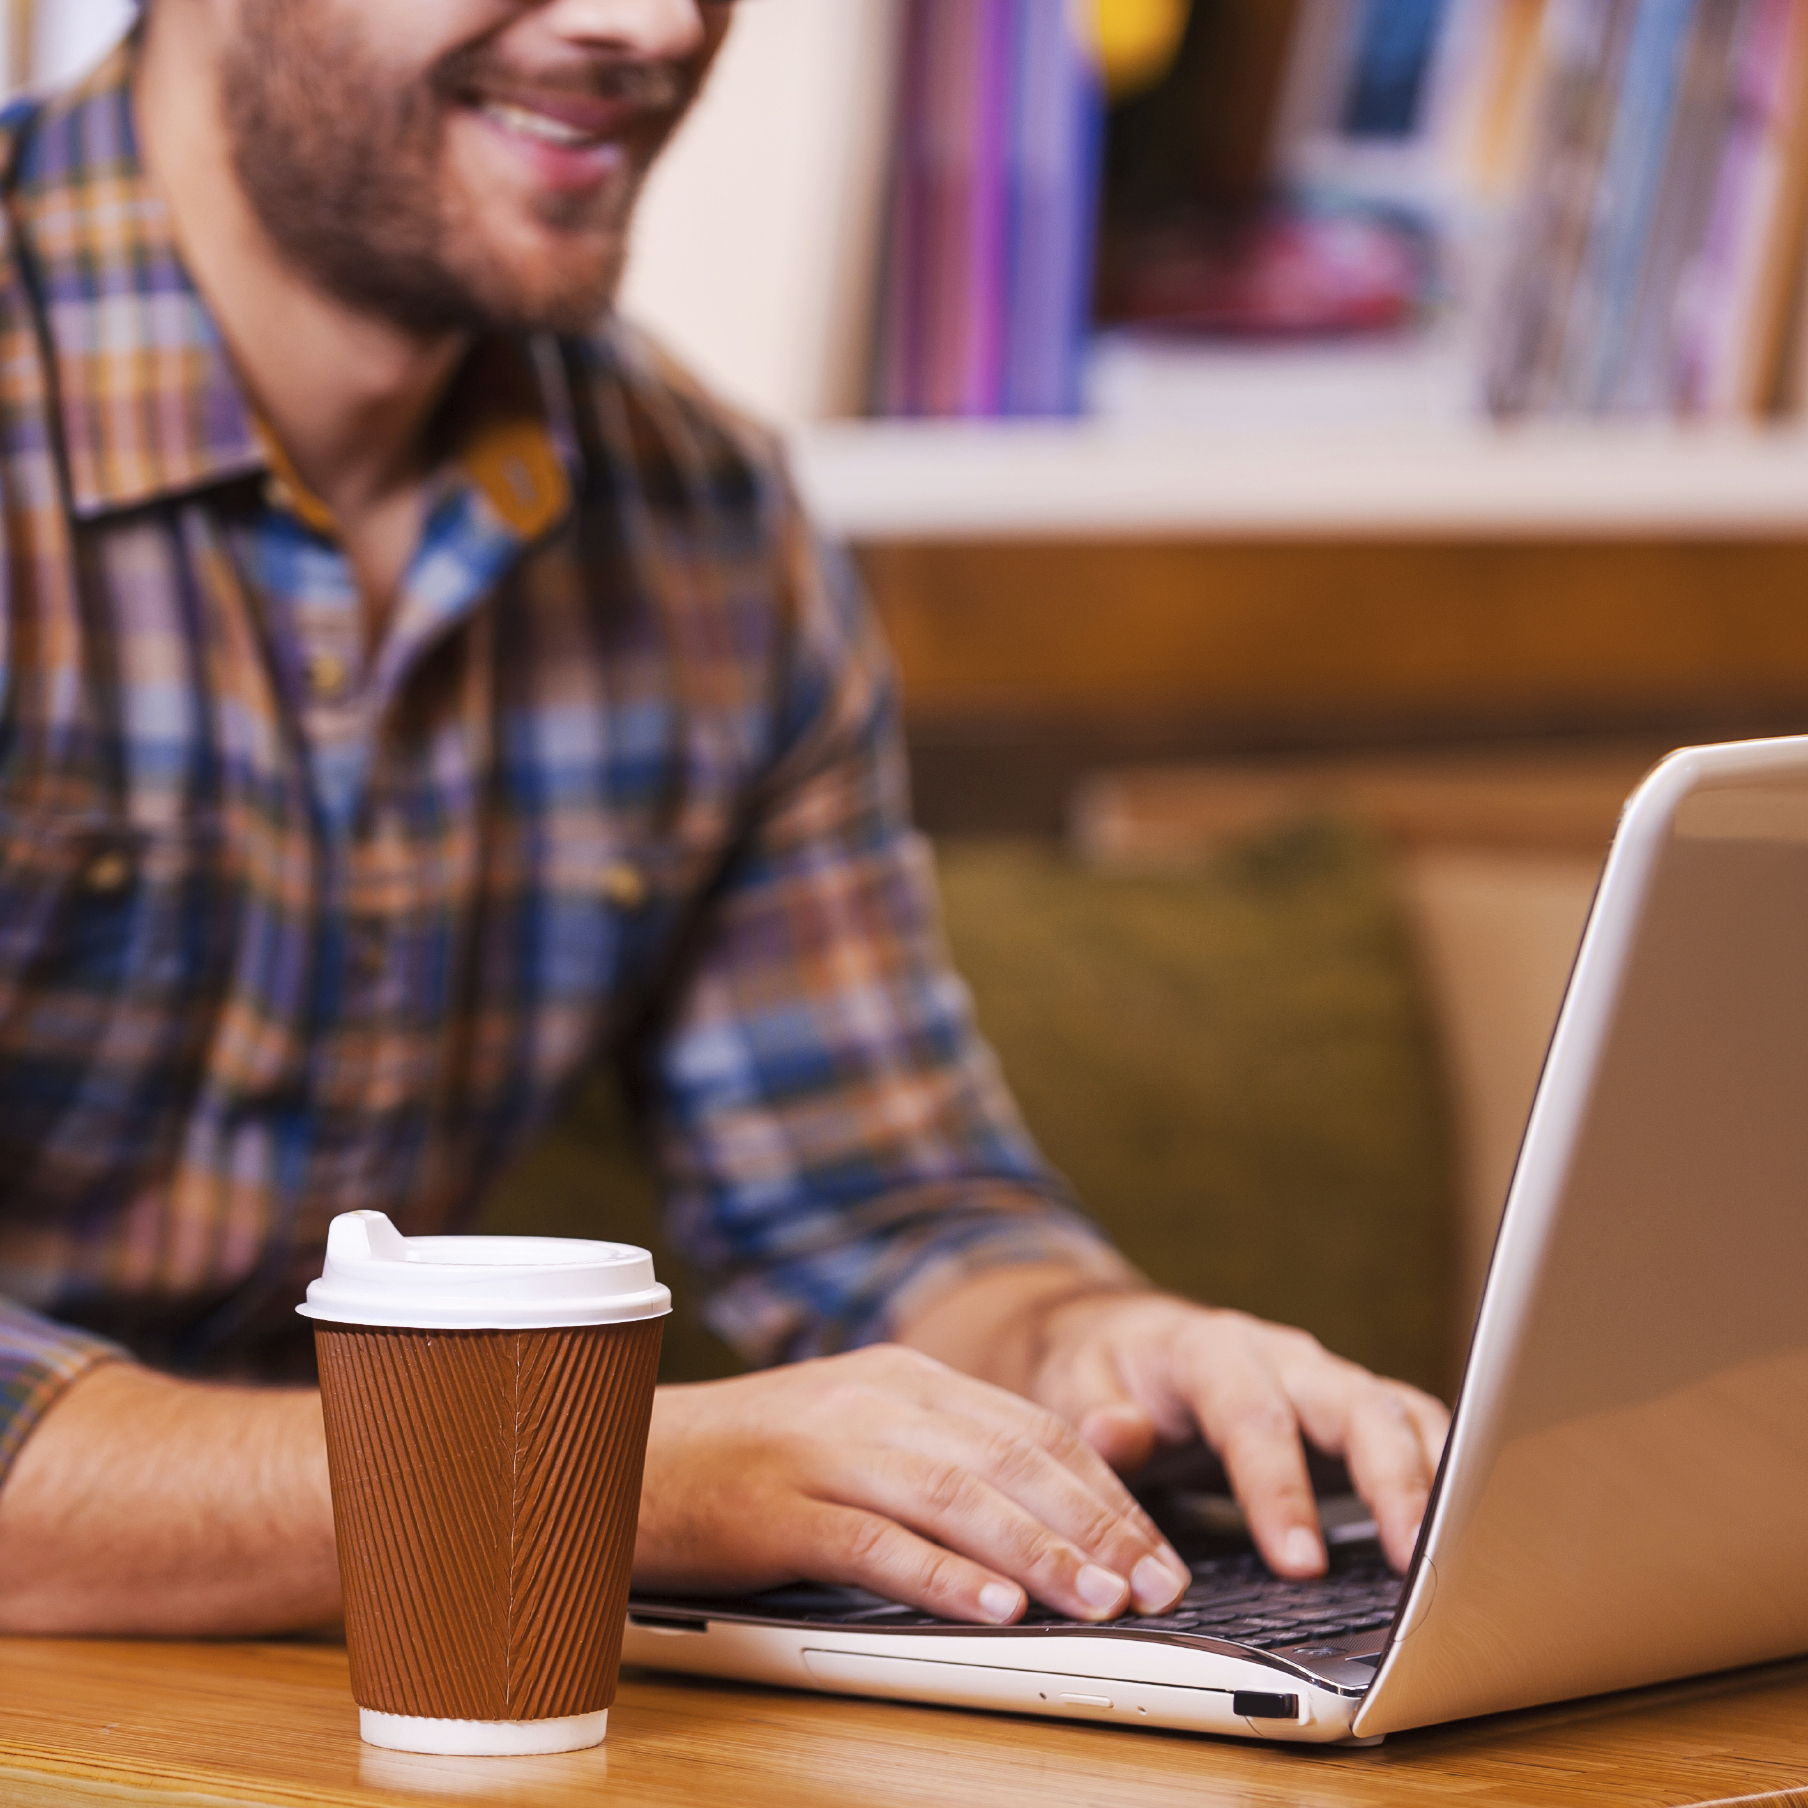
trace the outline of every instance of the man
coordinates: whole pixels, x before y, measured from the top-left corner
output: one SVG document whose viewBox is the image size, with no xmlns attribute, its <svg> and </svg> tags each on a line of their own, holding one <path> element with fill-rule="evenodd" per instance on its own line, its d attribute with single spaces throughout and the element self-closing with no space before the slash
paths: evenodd
<svg viewBox="0 0 1808 1808">
<path fill-rule="evenodd" d="M 712 1287 L 711 1320 L 751 1358 L 791 1366 L 658 1396 L 635 1565 L 646 1586 L 754 1587 L 804 1575 L 859 1584 L 961 1619 L 1009 1622 L 1035 1597 L 1090 1619 L 1169 1606 L 1186 1575 L 1115 1476 L 1197 1428 L 1222 1452 L 1268 1561 L 1298 1576 L 1324 1563 L 1299 1437 L 1345 1454 L 1397 1564 L 1408 1556 L 1446 1424 L 1437 1403 L 1334 1359 L 1306 1336 L 1156 1294 L 1072 1211 L 1021 1130 L 944 961 L 924 853 L 908 829 L 891 688 L 867 618 L 815 560 L 766 439 L 713 407 L 604 314 L 640 178 L 707 72 L 730 8 L 697 0 L 153 0 L 137 41 L 82 89 L 12 121 L 0 317 L 0 478 L 7 592 L 0 666 L 0 1629 L 242 1635 L 331 1622 L 339 1608 L 317 1394 L 231 1383 L 304 1374 L 297 1303 L 334 1212 L 375 1205 L 413 1232 L 459 1225 L 481 1187 L 593 1062 L 620 1065 L 661 1165 L 677 1233 Z"/>
</svg>

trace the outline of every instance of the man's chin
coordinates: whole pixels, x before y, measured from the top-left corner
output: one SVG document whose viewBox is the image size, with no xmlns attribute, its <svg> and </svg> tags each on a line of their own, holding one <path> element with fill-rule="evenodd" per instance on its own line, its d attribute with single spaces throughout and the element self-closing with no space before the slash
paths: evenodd
<svg viewBox="0 0 1808 1808">
<path fill-rule="evenodd" d="M 618 284 L 612 282 L 580 293 L 522 296 L 483 310 L 484 321 L 493 330 L 523 333 L 542 333 L 566 337 L 583 335 L 593 330 L 612 308 Z"/>
<path fill-rule="evenodd" d="M 612 234 L 607 242 L 574 243 L 555 234 L 534 235 L 544 241 L 528 249 L 519 246 L 497 247 L 478 264 L 448 272 L 449 280 L 469 304 L 473 320 L 494 330 L 579 334 L 589 331 L 613 305 L 625 265 L 626 237 Z"/>
<path fill-rule="evenodd" d="M 618 265 L 590 280 L 574 281 L 568 271 L 551 280 L 526 280 L 518 273 L 489 272 L 462 278 L 449 273 L 444 293 L 446 319 L 467 330 L 580 335 L 592 330 L 613 305 L 620 274 Z"/>
</svg>

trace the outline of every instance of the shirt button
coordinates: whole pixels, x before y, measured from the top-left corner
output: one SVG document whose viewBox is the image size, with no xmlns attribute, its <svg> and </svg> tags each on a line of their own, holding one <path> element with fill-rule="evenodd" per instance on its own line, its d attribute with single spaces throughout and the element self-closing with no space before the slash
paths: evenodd
<svg viewBox="0 0 1808 1808">
<path fill-rule="evenodd" d="M 341 657 L 329 652 L 319 652 L 310 655 L 306 662 L 306 675 L 308 686 L 315 697 L 324 700 L 333 700 L 342 695 L 348 683 L 349 675 L 347 664 Z"/>
<path fill-rule="evenodd" d="M 641 908 L 647 900 L 649 888 L 645 876 L 634 866 L 626 862 L 612 862 L 603 869 L 600 882 L 603 895 L 609 903 L 623 910 L 632 911 Z"/>
<path fill-rule="evenodd" d="M 132 865 L 126 854 L 115 849 L 99 853 L 88 865 L 83 876 L 84 886 L 89 892 L 102 895 L 116 893 L 128 884 L 132 875 Z"/>
</svg>

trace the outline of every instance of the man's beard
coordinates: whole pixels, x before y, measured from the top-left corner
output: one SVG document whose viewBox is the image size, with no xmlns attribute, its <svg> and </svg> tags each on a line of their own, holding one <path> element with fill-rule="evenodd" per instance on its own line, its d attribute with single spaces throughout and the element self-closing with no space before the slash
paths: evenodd
<svg viewBox="0 0 1808 1808">
<path fill-rule="evenodd" d="M 457 51 L 411 82 L 399 85 L 367 57 L 349 28 L 335 26 L 318 0 L 244 0 L 241 24 L 222 62 L 222 101 L 235 173 L 261 225 L 287 261 L 338 302 L 423 336 L 498 328 L 579 333 L 591 326 L 613 298 L 625 257 L 628 222 L 646 165 L 689 99 L 684 81 L 668 65 L 596 64 L 582 70 L 582 93 L 640 100 L 662 124 L 650 143 L 629 143 L 622 173 L 586 193 L 543 196 L 534 210 L 539 224 L 567 241 L 567 251 L 540 264 L 537 280 L 490 247 L 475 209 L 442 180 L 447 118 L 487 70 L 502 73 L 480 48 Z"/>
</svg>

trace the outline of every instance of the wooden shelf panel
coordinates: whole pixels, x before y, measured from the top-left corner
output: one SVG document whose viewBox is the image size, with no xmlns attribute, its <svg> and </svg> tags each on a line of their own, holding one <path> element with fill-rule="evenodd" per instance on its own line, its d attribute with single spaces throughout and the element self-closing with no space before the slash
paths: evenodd
<svg viewBox="0 0 1808 1808">
<path fill-rule="evenodd" d="M 793 428 L 789 444 L 800 489 L 824 532 L 854 542 L 1161 537 L 1236 538 L 1732 538 L 1808 536 L 1808 431 L 1571 425 L 1500 429 L 1482 425 L 1380 432 L 1229 432 L 1115 422 L 1037 423 L 842 421 Z"/>
<path fill-rule="evenodd" d="M 1371 740 L 1390 724 L 1400 728 L 1592 727 L 1808 710 L 1808 539 L 1718 541 L 1700 535 L 1685 541 L 1543 542 L 1526 537 L 1488 541 L 1302 540 L 880 543 L 861 560 L 901 667 L 912 718 L 1010 721 L 1193 717 L 1267 730 L 1343 727 Z"/>
</svg>

